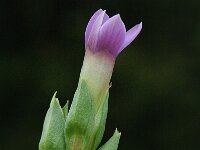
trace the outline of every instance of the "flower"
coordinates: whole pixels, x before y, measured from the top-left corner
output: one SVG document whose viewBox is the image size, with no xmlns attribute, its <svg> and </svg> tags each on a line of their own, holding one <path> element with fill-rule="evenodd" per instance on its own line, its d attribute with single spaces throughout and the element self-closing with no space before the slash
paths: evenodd
<svg viewBox="0 0 200 150">
<path fill-rule="evenodd" d="M 112 56 L 114 58 L 116 58 L 120 52 L 130 44 L 137 36 L 140 32 L 142 28 L 142 21 L 141 23 L 136 25 L 126 32 L 126 29 L 124 24 L 119 14 L 116 15 L 110 18 L 102 9 L 99 9 L 99 10 L 95 12 L 93 16 L 91 18 L 87 26 L 85 33 L 85 46 L 86 50 L 90 50 L 91 52 L 96 53 L 102 51 L 106 52 Z"/>
<path fill-rule="evenodd" d="M 96 101 L 96 109 L 98 110 L 99 106 L 103 103 L 101 98 L 109 88 L 111 86 L 109 85 L 113 70 L 116 58 L 120 52 L 132 42 L 137 36 L 140 32 L 142 28 L 142 23 L 136 25 L 132 28 L 126 32 L 125 26 L 119 14 L 116 15 L 110 18 L 102 9 L 98 9 L 91 18 L 87 26 L 85 33 L 85 48 L 86 50 L 83 64 L 80 76 L 80 80 L 85 80 L 92 95 L 94 100 Z"/>
</svg>

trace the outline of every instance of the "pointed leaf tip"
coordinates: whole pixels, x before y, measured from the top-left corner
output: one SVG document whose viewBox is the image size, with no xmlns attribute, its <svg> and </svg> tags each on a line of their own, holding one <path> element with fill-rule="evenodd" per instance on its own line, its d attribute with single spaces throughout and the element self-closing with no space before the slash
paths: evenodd
<svg viewBox="0 0 200 150">
<path fill-rule="evenodd" d="M 67 100 L 67 101 L 63 108 L 62 108 L 65 119 L 66 121 L 67 117 L 69 108 L 69 100 Z"/>
<path fill-rule="evenodd" d="M 115 134 L 120 137 L 121 135 L 121 131 L 120 133 L 116 127 L 115 131 L 114 135 Z"/>
<path fill-rule="evenodd" d="M 53 96 L 53 98 L 55 98 L 57 94 L 57 92 L 56 90 Z"/>
<path fill-rule="evenodd" d="M 98 149 L 100 150 L 117 150 L 119 142 L 119 141 L 121 134 L 117 129 L 116 129 L 113 135 L 109 140 L 109 141 L 106 142 L 103 146 Z"/>
<path fill-rule="evenodd" d="M 64 128 L 65 122 L 63 113 L 58 100 L 56 97 L 56 92 L 55 92 L 51 101 L 50 106 L 47 112 L 43 126 L 43 129 L 41 137 L 39 144 L 39 150 L 63 150 L 65 149 L 64 134 Z"/>
</svg>

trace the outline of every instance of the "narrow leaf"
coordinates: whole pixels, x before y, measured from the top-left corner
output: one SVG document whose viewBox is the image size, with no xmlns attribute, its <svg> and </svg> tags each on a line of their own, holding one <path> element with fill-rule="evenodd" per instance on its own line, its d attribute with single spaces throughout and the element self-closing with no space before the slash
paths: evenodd
<svg viewBox="0 0 200 150">
<path fill-rule="evenodd" d="M 118 132 L 116 128 L 114 135 L 110 138 L 108 142 L 106 142 L 103 146 L 98 149 L 100 150 L 117 150 L 119 142 L 119 140 L 121 135 L 122 134 Z"/>
<path fill-rule="evenodd" d="M 105 130 L 105 126 L 107 117 L 108 107 L 108 103 L 109 93 L 110 92 L 106 91 L 106 94 L 103 96 L 101 101 L 103 102 L 100 106 L 100 107 L 96 115 L 95 116 L 95 126 L 93 134 L 94 132 L 94 146 L 93 146 L 95 150 L 97 148 L 101 141 Z"/>
<path fill-rule="evenodd" d="M 63 112 L 65 119 L 66 120 L 68 113 L 68 109 L 69 101 L 67 99 L 67 102 L 62 109 L 63 111 Z"/>
<path fill-rule="evenodd" d="M 64 132 L 64 128 L 65 122 L 64 115 L 61 107 L 60 106 L 58 99 L 56 97 L 56 92 L 51 100 L 50 107 L 47 112 L 44 123 L 43 128 L 42 135 L 39 144 L 39 150 L 65 150 Z"/>
<path fill-rule="evenodd" d="M 65 129 L 66 149 L 69 150 L 77 149 L 82 150 L 86 148 L 88 143 L 88 138 L 92 133 L 91 134 L 91 129 L 93 129 L 94 123 L 95 113 L 94 106 L 91 95 L 89 91 L 86 83 L 84 80 L 80 80 L 78 87 L 75 93 L 74 98 L 72 103 L 67 117 Z"/>
</svg>

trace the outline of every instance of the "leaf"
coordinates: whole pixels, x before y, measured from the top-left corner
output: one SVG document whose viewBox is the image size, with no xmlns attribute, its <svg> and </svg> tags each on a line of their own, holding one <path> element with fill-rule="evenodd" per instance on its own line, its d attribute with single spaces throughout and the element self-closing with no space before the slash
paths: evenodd
<svg viewBox="0 0 200 150">
<path fill-rule="evenodd" d="M 96 149 L 100 143 L 102 139 L 105 129 L 106 120 L 107 118 L 108 106 L 108 102 L 109 94 L 108 90 L 107 90 L 105 95 L 103 96 L 101 100 L 103 103 L 101 104 L 99 109 L 98 110 L 96 115 L 95 116 L 95 126 L 93 134 L 94 132 L 94 141 L 93 145 L 94 149 Z"/>
<path fill-rule="evenodd" d="M 117 150 L 119 142 L 119 140 L 121 135 L 122 134 L 118 132 L 116 128 L 114 135 L 110 138 L 108 142 L 106 142 L 103 146 L 98 149 L 99 150 Z"/>
<path fill-rule="evenodd" d="M 56 97 L 56 92 L 51 100 L 50 107 L 47 112 L 44 123 L 43 128 L 42 135 L 39 144 L 39 150 L 65 150 L 64 131 L 65 121 L 63 112 L 58 100 Z"/>
<path fill-rule="evenodd" d="M 91 95 L 89 91 L 86 83 L 84 80 L 80 80 L 78 87 L 75 93 L 74 98 L 69 111 L 66 122 L 65 131 L 66 149 L 68 150 L 77 149 L 81 150 L 85 149 L 86 146 L 87 148 L 88 140 L 88 139 L 92 133 L 91 134 L 94 124 L 95 114 L 94 103 Z"/>
<path fill-rule="evenodd" d="M 63 112 L 65 119 L 66 120 L 68 113 L 68 109 L 69 101 L 67 99 L 67 102 L 62 109 L 63 111 Z"/>
</svg>

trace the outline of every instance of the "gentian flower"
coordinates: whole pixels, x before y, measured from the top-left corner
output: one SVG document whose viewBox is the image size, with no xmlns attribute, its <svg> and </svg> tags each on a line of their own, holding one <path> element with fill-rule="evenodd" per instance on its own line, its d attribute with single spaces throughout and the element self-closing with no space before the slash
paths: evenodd
<svg viewBox="0 0 200 150">
<path fill-rule="evenodd" d="M 94 53 L 101 51 L 107 51 L 113 57 L 115 57 L 126 47 L 135 39 L 140 32 L 142 28 L 142 23 L 136 25 L 132 28 L 126 32 L 126 29 L 124 24 L 119 14 L 116 15 L 110 18 L 109 17 L 101 8 L 100 10 L 96 11 L 92 17 L 91 18 L 87 26 L 85 34 L 85 46 L 86 50 L 90 50 Z"/>
<path fill-rule="evenodd" d="M 122 50 L 128 46 L 137 36 L 140 32 L 142 28 L 142 22 L 136 25 L 132 28 L 126 32 L 125 26 L 119 14 L 112 17 L 109 17 L 102 9 L 98 9 L 91 18 L 87 26 L 85 33 L 85 47 L 86 51 L 80 78 L 86 80 L 90 87 L 94 97 L 94 99 L 97 99 L 97 108 L 100 102 L 98 100 L 105 91 L 105 90 L 109 88 L 109 83 L 111 78 L 114 65 L 116 58 Z"/>
</svg>

